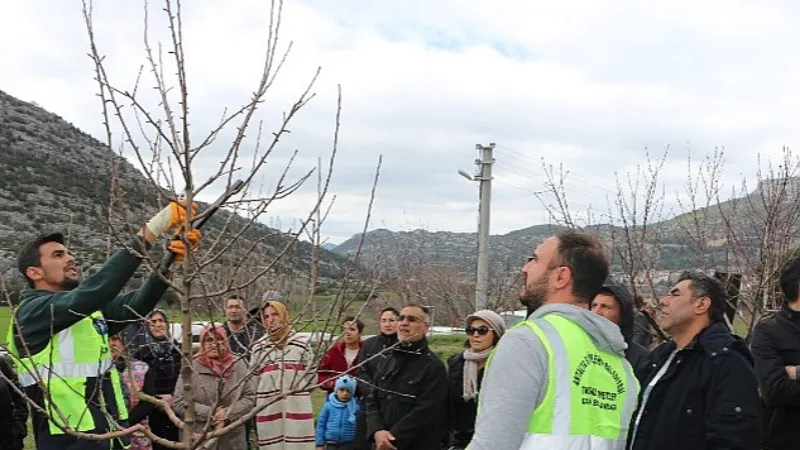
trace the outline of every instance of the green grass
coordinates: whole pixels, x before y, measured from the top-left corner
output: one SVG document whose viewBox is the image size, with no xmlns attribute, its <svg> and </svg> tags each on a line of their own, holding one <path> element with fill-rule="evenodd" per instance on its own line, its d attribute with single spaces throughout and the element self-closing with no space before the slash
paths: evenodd
<svg viewBox="0 0 800 450">
<path fill-rule="evenodd" d="M 430 346 L 434 353 L 446 364 L 448 359 L 454 355 L 461 352 L 465 349 L 466 335 L 438 335 L 430 337 Z"/>
</svg>

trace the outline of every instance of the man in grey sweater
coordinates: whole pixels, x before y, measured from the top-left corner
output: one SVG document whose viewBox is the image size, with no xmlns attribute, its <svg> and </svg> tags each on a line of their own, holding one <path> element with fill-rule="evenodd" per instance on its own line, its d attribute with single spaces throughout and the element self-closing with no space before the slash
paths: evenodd
<svg viewBox="0 0 800 450">
<path fill-rule="evenodd" d="M 542 328 L 546 327 L 545 318 L 550 315 L 560 316 L 576 324 L 589 336 L 594 347 L 617 365 L 622 360 L 622 378 L 626 394 L 620 402 L 622 415 L 619 433 L 623 437 L 619 445 L 624 446 L 624 437 L 636 404 L 637 385 L 630 364 L 623 359 L 627 346 L 618 326 L 603 317 L 589 311 L 590 302 L 599 291 L 609 272 L 609 267 L 601 242 L 592 236 L 581 232 L 568 231 L 545 240 L 537 249 L 522 270 L 524 281 L 520 293 L 520 301 L 532 312 L 528 318 Z M 551 445 L 554 441 L 545 437 L 530 436 L 529 425 L 533 412 L 542 402 L 550 382 L 548 354 L 542 341 L 530 326 L 521 325 L 506 333 L 499 343 L 486 372 L 480 394 L 480 404 L 473 439 L 468 450 L 518 449 L 537 444 L 536 439 L 548 439 Z M 572 449 L 590 448 L 592 436 L 566 436 Z M 567 354 L 575 343 L 566 339 L 563 343 Z"/>
</svg>

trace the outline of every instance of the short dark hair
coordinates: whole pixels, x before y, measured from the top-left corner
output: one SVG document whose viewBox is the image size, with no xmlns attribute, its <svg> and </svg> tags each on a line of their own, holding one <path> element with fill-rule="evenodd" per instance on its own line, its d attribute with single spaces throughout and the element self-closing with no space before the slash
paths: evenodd
<svg viewBox="0 0 800 450">
<path fill-rule="evenodd" d="M 575 296 L 586 303 L 590 303 L 600 291 L 605 280 L 609 277 L 610 269 L 604 245 L 596 235 L 576 230 L 568 230 L 557 234 L 558 246 L 558 255 L 557 263 L 570 268 L 572 275 L 572 291 Z"/>
<path fill-rule="evenodd" d="M 779 283 L 786 302 L 793 302 L 797 300 L 800 295 L 800 254 L 796 253 L 792 257 L 781 266 L 779 273 Z"/>
<path fill-rule="evenodd" d="M 709 297 L 711 304 L 709 315 L 710 320 L 715 323 L 724 321 L 724 314 L 727 303 L 728 297 L 725 287 L 721 281 L 714 277 L 697 270 L 689 270 L 681 273 L 678 280 L 678 283 L 686 280 L 690 280 L 690 288 L 694 297 Z"/>
<path fill-rule="evenodd" d="M 26 243 L 19 252 L 17 260 L 17 268 L 20 273 L 25 279 L 30 288 L 34 288 L 34 283 L 27 275 L 27 268 L 32 267 L 41 267 L 41 258 L 40 247 L 46 243 L 55 242 L 64 245 L 65 241 L 64 234 L 60 232 L 49 232 L 37 236 L 32 240 Z"/>
<path fill-rule="evenodd" d="M 229 300 L 237 300 L 241 301 L 246 307 L 246 303 L 244 297 L 238 294 L 231 294 L 229 295 L 228 295 L 225 301 L 226 306 Z"/>
<path fill-rule="evenodd" d="M 364 322 L 357 318 L 353 316 L 347 316 L 342 319 L 342 324 L 349 322 L 354 322 L 356 325 L 358 329 L 359 333 L 362 333 L 365 327 L 365 326 Z"/>
<path fill-rule="evenodd" d="M 389 306 L 382 309 L 381 310 L 379 316 L 381 316 L 386 312 L 392 312 L 395 316 L 399 316 L 400 315 L 400 311 L 393 307 Z"/>
</svg>

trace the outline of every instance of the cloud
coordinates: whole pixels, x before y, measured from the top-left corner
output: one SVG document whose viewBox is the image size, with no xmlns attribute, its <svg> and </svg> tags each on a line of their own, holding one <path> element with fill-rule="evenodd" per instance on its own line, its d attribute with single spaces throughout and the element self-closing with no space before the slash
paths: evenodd
<svg viewBox="0 0 800 450">
<path fill-rule="evenodd" d="M 670 205 L 685 182 L 687 148 L 696 159 L 724 146 L 727 163 L 723 181 L 728 192 L 744 176 L 754 178 L 757 152 L 774 157 L 797 141 L 798 63 L 791 58 L 798 33 L 791 20 L 800 7 L 790 2 L 705 1 L 607 2 L 531 2 L 459 0 L 388 2 L 293 0 L 284 5 L 276 62 L 290 40 L 294 46 L 256 119 L 263 121 L 267 139 L 321 65 L 322 73 L 313 91 L 318 95 L 295 117 L 289 134 L 276 147 L 258 182 L 269 189 L 295 149 L 300 153 L 290 174 L 295 178 L 328 159 L 332 146 L 337 83 L 343 86 L 342 126 L 331 191 L 338 196 L 324 233 L 335 243 L 361 230 L 378 155 L 384 156 L 371 227 L 475 231 L 478 187 L 455 174 L 458 168 L 472 172 L 476 144 L 497 143 L 492 212 L 492 231 L 499 234 L 548 220 L 535 193 L 544 190 L 541 160 L 570 169 L 566 189 L 574 208 L 602 215 L 615 192 L 615 172 L 623 175 L 645 162 L 645 148 L 656 157 L 670 147 L 662 175 Z M 35 101 L 97 137 L 104 135 L 86 34 L 78 5 L 61 1 L 44 8 L 34 2 L 16 2 L 0 20 L 0 52 L 8 69 L 0 73 L 0 88 L 25 100 Z M 200 142 L 219 120 L 224 108 L 237 108 L 251 96 L 263 68 L 270 27 L 269 2 L 245 0 L 220 4 L 206 0 L 186 3 L 184 27 L 193 141 Z M 142 6 L 136 2 L 95 2 L 96 35 L 111 75 L 120 88 L 132 89 L 140 66 L 145 62 Z M 315 176 L 297 196 L 276 203 L 267 215 L 285 225 L 304 216 L 314 202 Z M 198 158 L 197 176 L 201 179 L 213 172 L 236 132 L 232 127 Z M 169 41 L 161 2 L 150 2 L 151 45 Z M 158 99 L 146 70 L 140 87 L 145 104 L 156 110 Z M 250 162 L 255 144 L 255 130 L 249 132 L 242 158 Z"/>
</svg>

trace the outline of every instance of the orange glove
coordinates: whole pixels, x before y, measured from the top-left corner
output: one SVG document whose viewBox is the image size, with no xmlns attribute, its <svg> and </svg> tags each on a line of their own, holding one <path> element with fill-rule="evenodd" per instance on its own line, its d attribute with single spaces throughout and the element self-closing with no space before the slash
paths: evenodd
<svg viewBox="0 0 800 450">
<path fill-rule="evenodd" d="M 155 236 L 159 236 L 167 232 L 184 223 L 186 219 L 185 201 L 181 201 L 181 203 L 171 202 L 148 221 L 147 227 Z M 192 217 L 194 217 L 198 208 L 198 204 L 192 203 Z"/>
<path fill-rule="evenodd" d="M 184 242 L 178 239 L 173 239 L 167 248 L 176 255 L 175 261 L 178 262 L 183 260 L 186 255 L 186 250 Z M 201 238 L 201 234 L 199 230 L 193 229 L 185 234 L 185 238 L 191 245 L 191 250 L 192 252 L 196 251 L 197 246 Z"/>
</svg>

